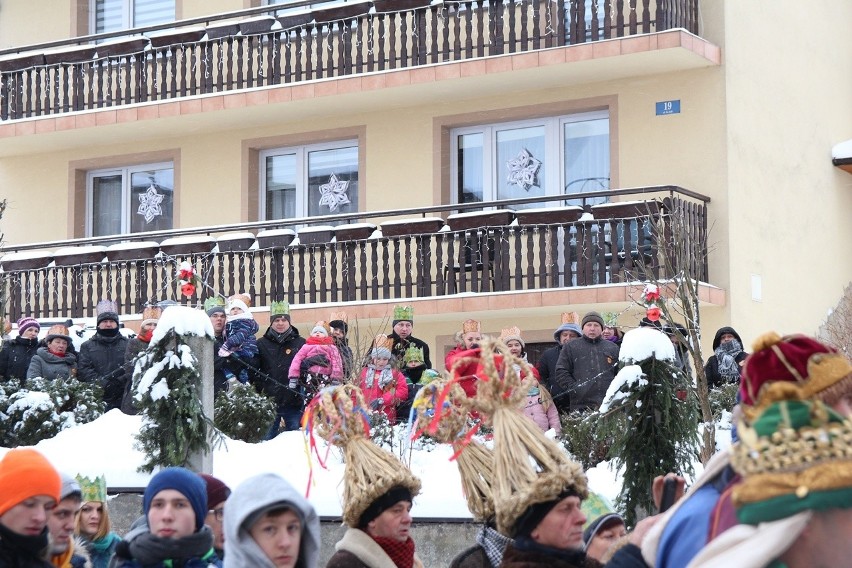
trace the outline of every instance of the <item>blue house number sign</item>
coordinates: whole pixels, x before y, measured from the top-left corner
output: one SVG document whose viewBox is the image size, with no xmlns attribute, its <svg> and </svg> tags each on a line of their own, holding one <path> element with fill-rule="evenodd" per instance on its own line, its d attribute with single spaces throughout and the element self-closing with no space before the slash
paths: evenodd
<svg viewBox="0 0 852 568">
<path fill-rule="evenodd" d="M 666 101 L 656 102 L 656 115 L 658 116 L 662 115 L 679 114 L 680 112 L 680 100 L 672 100 Z"/>
</svg>

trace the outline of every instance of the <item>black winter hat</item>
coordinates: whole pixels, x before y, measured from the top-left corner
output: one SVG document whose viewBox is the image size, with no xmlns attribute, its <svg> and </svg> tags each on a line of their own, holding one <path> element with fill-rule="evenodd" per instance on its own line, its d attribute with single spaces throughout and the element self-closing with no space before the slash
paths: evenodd
<svg viewBox="0 0 852 568">
<path fill-rule="evenodd" d="M 598 322 L 602 329 L 605 325 L 603 319 L 599 312 L 594 311 L 590 311 L 584 315 L 582 320 L 581 327 L 584 327 L 587 323 L 592 322 Z"/>
<path fill-rule="evenodd" d="M 344 335 L 348 333 L 348 325 L 345 321 L 338 319 L 329 321 L 329 327 L 343 331 Z"/>
</svg>

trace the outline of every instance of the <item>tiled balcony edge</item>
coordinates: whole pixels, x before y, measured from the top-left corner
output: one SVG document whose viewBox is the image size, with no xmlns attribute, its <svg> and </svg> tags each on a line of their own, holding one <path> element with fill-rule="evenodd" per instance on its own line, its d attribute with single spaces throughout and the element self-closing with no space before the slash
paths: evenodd
<svg viewBox="0 0 852 568">
<path fill-rule="evenodd" d="M 433 319 L 455 313 L 492 312 L 553 307 L 555 314 L 569 307 L 573 310 L 599 309 L 600 304 L 631 304 L 641 295 L 643 284 L 627 283 L 602 286 L 594 286 L 545 290 L 466 294 L 439 297 L 403 299 L 357 303 L 334 303 L 306 306 L 291 305 L 292 320 L 309 322 L 327 319 L 330 311 L 341 310 L 346 312 L 350 321 L 391 319 L 394 305 L 412 305 L 418 318 Z M 726 303 L 726 291 L 705 283 L 699 283 L 699 300 L 708 307 L 723 307 Z M 258 310 L 254 317 L 260 322 L 268 321 L 268 311 Z"/>
<path fill-rule="evenodd" d="M 371 91 L 428 82 L 483 76 L 526 69 L 671 49 L 685 49 L 704 59 L 711 65 L 719 65 L 721 61 L 721 48 L 684 30 L 677 29 L 663 32 L 514 54 L 431 65 L 353 76 L 206 95 L 92 111 L 87 111 L 13 121 L 0 125 L 0 138 L 23 136 L 209 112 L 312 98 Z"/>
</svg>

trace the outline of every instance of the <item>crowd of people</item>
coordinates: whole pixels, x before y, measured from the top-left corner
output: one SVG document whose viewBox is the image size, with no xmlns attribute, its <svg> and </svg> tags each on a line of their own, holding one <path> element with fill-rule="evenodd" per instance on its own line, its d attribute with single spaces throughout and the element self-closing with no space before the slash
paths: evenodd
<svg viewBox="0 0 852 568">
<path fill-rule="evenodd" d="M 348 323 L 342 314 L 315 325 L 305 339 L 291 323 L 286 303 L 272 305 L 269 328 L 255 340 L 248 302 L 234 297 L 226 303 L 206 306 L 217 340 L 217 390 L 237 382 L 250 382 L 275 398 L 279 410 L 267 436 L 298 427 L 303 412 L 311 412 L 317 433 L 341 448 L 345 457 L 343 520 L 347 529 L 327 567 L 422 567 L 411 532 L 412 509 L 422 484 L 397 457 L 371 443 L 360 415 L 378 410 L 392 420 L 403 419 L 405 406 L 432 410 L 409 415 L 438 428 L 454 407 L 485 418 L 493 428 L 493 445 L 483 451 L 490 466 L 472 470 L 457 460 L 467 500 L 481 526 L 475 541 L 452 561 L 451 568 L 718 567 L 844 566 L 852 552 L 852 420 L 852 363 L 842 354 L 815 339 L 766 333 L 746 352 L 739 334 L 731 326 L 718 329 L 704 372 L 710 385 L 738 383 L 738 417 L 732 445 L 714 456 L 687 492 L 684 478 L 662 471 L 651 489 L 658 504 L 666 477 L 674 481 L 676 501 L 668 511 L 648 517 L 628 528 L 620 515 L 611 512 L 589 523 L 580 505 L 588 495 L 586 475 L 544 432 L 559 429 L 558 410 L 586 410 L 598 407 L 617 368 L 621 332 L 599 313 L 566 314 L 554 333 L 555 345 L 530 366 L 521 329 L 505 328 L 496 342 L 484 336 L 477 320 L 463 321 L 455 347 L 445 356 L 446 375 L 433 373 L 429 345 L 413 336 L 414 321 L 411 307 L 397 306 L 390 333 L 376 335 L 367 354 L 353 353 L 347 342 Z M 143 515 L 122 539 L 110 530 L 105 481 L 62 475 L 34 449 L 13 449 L 0 460 L 0 568 L 8 566 L 318 566 L 320 525 L 312 505 L 282 478 L 269 473 L 246 480 L 232 492 L 221 480 L 179 468 L 165 468 L 152 477 L 143 495 Z M 97 381 L 109 386 L 114 368 L 123 370 L 149 339 L 157 317 L 151 312 L 116 364 L 108 346 L 117 344 L 117 316 L 100 313 L 93 345 L 80 349 L 79 361 L 97 359 Z M 55 329 L 37 346 L 38 322 L 24 317 L 13 349 L 0 351 L 0 372 L 21 372 L 23 352 L 33 351 L 27 370 L 43 348 L 55 355 L 57 339 L 72 344 Z M 439 382 L 447 398 L 430 406 L 419 386 Z M 683 365 L 682 331 L 643 321 L 669 334 Z M 116 407 L 121 407 L 127 386 L 108 392 Z M 460 428 L 458 454 L 475 445 Z"/>
</svg>

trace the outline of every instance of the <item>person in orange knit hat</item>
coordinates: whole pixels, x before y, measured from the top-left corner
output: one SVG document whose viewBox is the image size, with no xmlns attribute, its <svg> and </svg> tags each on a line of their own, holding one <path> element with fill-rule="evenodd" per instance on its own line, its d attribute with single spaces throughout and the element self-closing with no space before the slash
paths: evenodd
<svg viewBox="0 0 852 568">
<path fill-rule="evenodd" d="M 51 567 L 50 563 L 43 559 L 48 545 L 48 532 L 47 523 L 50 512 L 59 501 L 62 483 L 58 472 L 43 455 L 32 449 L 11 449 L 0 461 L 0 542 L 0 566 Z"/>
</svg>

